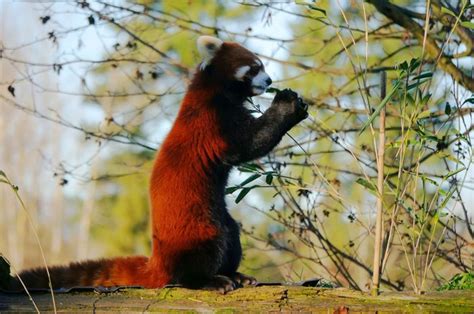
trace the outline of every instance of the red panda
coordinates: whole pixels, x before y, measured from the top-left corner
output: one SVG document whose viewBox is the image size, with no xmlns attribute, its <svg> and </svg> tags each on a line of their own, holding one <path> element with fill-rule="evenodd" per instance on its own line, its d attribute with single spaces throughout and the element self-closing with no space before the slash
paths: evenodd
<svg viewBox="0 0 474 314">
<path fill-rule="evenodd" d="M 225 186 L 232 166 L 258 158 L 266 154 L 277 145 L 285 133 L 307 116 L 307 107 L 293 91 L 287 89 L 277 93 L 269 109 L 256 119 L 244 105 L 248 98 L 263 93 L 272 82 L 262 63 L 256 55 L 237 43 L 225 42 L 211 36 L 200 36 L 197 41 L 198 50 L 204 57 L 189 86 L 173 126 L 156 157 L 149 187 L 152 225 L 152 253 L 150 257 L 136 256 L 72 263 L 67 266 L 50 267 L 53 288 L 64 288 L 76 286 L 127 286 L 134 285 L 157 289 L 171 283 L 193 288 L 217 289 L 224 293 L 244 284 L 254 284 L 256 279 L 237 272 L 242 255 L 238 225 L 228 212 L 225 202 Z M 20 276 L 28 288 L 48 288 L 48 281 L 44 268 L 23 271 Z M 17 278 L 11 278 L 10 289 L 16 290 L 22 289 Z"/>
</svg>

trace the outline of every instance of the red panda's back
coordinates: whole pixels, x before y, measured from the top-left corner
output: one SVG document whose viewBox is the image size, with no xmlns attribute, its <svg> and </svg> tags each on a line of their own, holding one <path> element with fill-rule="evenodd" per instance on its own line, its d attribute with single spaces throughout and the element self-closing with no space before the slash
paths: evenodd
<svg viewBox="0 0 474 314">
<path fill-rule="evenodd" d="M 153 224 L 154 228 L 153 235 L 164 242 L 168 239 L 172 239 L 175 246 L 190 247 L 201 241 L 214 237 L 217 233 L 216 227 L 212 223 L 210 215 L 210 203 L 213 177 L 209 177 L 209 170 L 212 164 L 219 160 L 227 146 L 219 133 L 216 113 L 211 107 L 212 90 L 192 90 L 187 93 L 172 129 L 165 140 L 156 158 L 150 184 L 150 190 Z"/>
</svg>

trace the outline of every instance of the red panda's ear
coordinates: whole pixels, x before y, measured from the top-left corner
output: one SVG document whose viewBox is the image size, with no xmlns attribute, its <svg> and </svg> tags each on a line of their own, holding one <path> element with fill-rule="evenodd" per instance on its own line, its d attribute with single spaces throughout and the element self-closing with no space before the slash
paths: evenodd
<svg viewBox="0 0 474 314">
<path fill-rule="evenodd" d="M 215 37 L 209 36 L 200 36 L 197 40 L 197 47 L 199 52 L 203 58 L 203 62 L 201 64 L 201 69 L 204 69 L 212 58 L 213 58 L 222 45 L 223 41 Z"/>
</svg>

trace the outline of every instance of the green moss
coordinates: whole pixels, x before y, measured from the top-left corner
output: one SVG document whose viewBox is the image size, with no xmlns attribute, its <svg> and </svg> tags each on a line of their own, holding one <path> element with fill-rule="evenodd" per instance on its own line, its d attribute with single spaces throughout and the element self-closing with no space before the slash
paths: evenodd
<svg viewBox="0 0 474 314">
<path fill-rule="evenodd" d="M 340 288 L 336 289 L 330 289 L 288 286 L 266 286 L 239 289 L 224 295 L 211 291 L 192 290 L 179 288 L 149 289 L 129 289 L 110 294 L 79 293 L 57 294 L 56 299 L 58 310 L 69 312 L 95 310 L 99 311 L 154 312 L 209 312 L 226 313 L 255 311 L 256 312 L 293 311 L 314 312 L 332 312 L 341 306 L 347 306 L 351 312 L 405 312 L 412 313 L 437 312 L 474 312 L 474 291 L 433 291 L 420 296 L 410 292 L 384 292 L 380 295 L 375 297 L 363 292 Z M 10 295 L 0 293 L 0 308 L 10 311 L 27 311 L 33 309 L 27 295 Z M 33 298 L 41 311 L 52 311 L 51 298 L 48 294 L 34 294 Z"/>
</svg>

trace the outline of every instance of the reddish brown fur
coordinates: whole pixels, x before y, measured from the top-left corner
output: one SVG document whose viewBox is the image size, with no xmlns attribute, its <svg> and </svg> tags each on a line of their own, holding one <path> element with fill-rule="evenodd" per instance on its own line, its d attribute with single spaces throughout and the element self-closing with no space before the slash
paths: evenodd
<svg viewBox="0 0 474 314">
<path fill-rule="evenodd" d="M 208 163 L 220 156 L 225 148 L 225 142 L 220 138 L 215 115 L 206 107 L 213 95 L 214 90 L 190 89 L 186 95 L 182 103 L 180 111 L 173 127 L 157 156 L 151 178 L 150 187 L 152 214 L 153 251 L 150 260 L 151 268 L 156 271 L 153 285 L 162 286 L 170 281 L 177 256 L 180 252 L 188 250 L 198 244 L 215 237 L 218 231 L 210 220 L 209 205 L 206 201 L 209 192 L 206 187 L 207 183 L 202 181 L 206 177 L 204 173 L 209 167 Z M 193 142 L 189 141 L 189 132 L 193 132 Z M 192 119 L 192 115 L 199 115 L 200 119 Z M 169 208 L 173 208 L 171 215 Z M 194 223 L 183 223 L 190 221 Z"/>
<path fill-rule="evenodd" d="M 150 192 L 153 244 L 151 257 L 128 257 L 85 262 L 50 268 L 54 288 L 82 285 L 91 286 L 139 285 L 149 288 L 162 287 L 171 281 L 175 263 L 178 254 L 216 236 L 218 231 L 210 220 L 209 205 L 206 201 L 209 191 L 207 191 L 204 172 L 208 169 L 210 163 L 221 155 L 226 147 L 224 140 L 220 137 L 215 115 L 207 107 L 216 90 L 211 88 L 204 89 L 191 86 L 182 103 L 178 116 L 155 161 L 150 183 Z M 29 288 L 46 288 L 48 284 L 44 269 L 36 269 L 21 273 L 22 279 L 29 283 Z M 195 84 L 200 85 L 199 72 L 194 79 Z M 192 132 L 193 142 L 189 141 L 189 133 Z M 15 281 L 14 288 L 19 288 L 19 282 Z M 200 119 L 193 119 L 193 115 L 199 115 Z M 83 274 L 81 278 L 76 278 L 79 273 Z M 80 269 L 91 270 L 86 273 Z M 190 221 L 194 223 L 182 223 Z"/>
<path fill-rule="evenodd" d="M 225 42 L 215 56 L 213 64 L 219 69 L 215 72 L 219 73 L 223 77 L 216 79 L 216 83 L 231 80 L 235 74 L 228 69 L 233 69 L 235 70 L 243 66 L 248 65 L 252 65 L 258 57 L 250 51 L 240 45 L 236 43 L 230 42 Z"/>
<path fill-rule="evenodd" d="M 141 257 L 130 257 L 73 263 L 66 267 L 54 267 L 50 269 L 54 288 L 80 285 L 91 286 L 117 286 L 138 285 L 150 288 L 162 287 L 172 281 L 179 254 L 216 238 L 220 231 L 212 219 L 210 210 L 211 194 L 210 188 L 212 177 L 208 172 L 212 163 L 220 159 L 228 147 L 219 130 L 216 113 L 211 107 L 212 100 L 223 87 L 222 82 L 229 81 L 234 74 L 230 70 L 255 62 L 256 56 L 238 44 L 225 42 L 215 57 L 213 64 L 216 68 L 216 76 L 206 80 L 201 71 L 196 74 L 182 103 L 178 116 L 155 161 L 150 183 L 150 193 L 152 228 L 152 254 L 151 258 Z M 21 275 L 30 288 L 44 288 L 48 286 L 44 269 L 25 271 Z M 18 288 L 20 283 L 15 279 L 12 287 Z"/>
<path fill-rule="evenodd" d="M 65 266 L 55 266 L 49 268 L 53 288 L 71 287 L 80 286 L 111 286 L 134 285 L 142 285 L 145 278 L 147 278 L 147 265 L 148 257 L 137 256 L 135 257 L 121 257 L 113 259 L 104 259 L 81 262 L 75 262 Z M 38 268 L 25 271 L 21 273 L 21 278 L 29 289 L 37 289 L 49 287 L 48 277 L 44 268 Z M 14 280 L 8 290 L 19 291 L 24 290 L 21 284 L 18 280 Z"/>
</svg>

